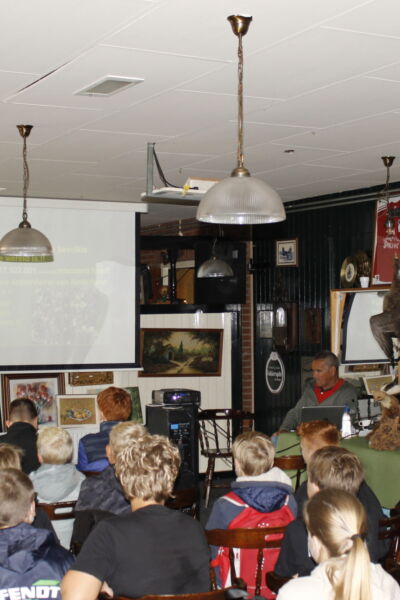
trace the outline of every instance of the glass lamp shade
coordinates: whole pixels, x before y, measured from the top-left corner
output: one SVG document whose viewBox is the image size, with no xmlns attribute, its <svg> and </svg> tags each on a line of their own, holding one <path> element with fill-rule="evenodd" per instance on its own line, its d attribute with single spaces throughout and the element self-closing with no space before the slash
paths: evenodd
<svg viewBox="0 0 400 600">
<path fill-rule="evenodd" d="M 229 264 L 221 259 L 217 258 L 218 257 L 214 256 L 206 261 L 202 263 L 197 272 L 197 278 L 210 278 L 233 277 L 234 275 L 233 270 Z"/>
<path fill-rule="evenodd" d="M 52 262 L 54 259 L 52 247 L 47 237 L 37 230 L 28 226 L 21 226 L 22 224 L 17 228 L 12 230 L 5 235 L 0 241 L 0 261 L 15 262 Z"/>
<path fill-rule="evenodd" d="M 276 191 L 262 180 L 249 176 L 230 176 L 211 187 L 199 203 L 196 218 L 200 221 L 212 223 L 248 225 L 279 222 L 286 219 L 286 215 L 282 200 Z"/>
</svg>

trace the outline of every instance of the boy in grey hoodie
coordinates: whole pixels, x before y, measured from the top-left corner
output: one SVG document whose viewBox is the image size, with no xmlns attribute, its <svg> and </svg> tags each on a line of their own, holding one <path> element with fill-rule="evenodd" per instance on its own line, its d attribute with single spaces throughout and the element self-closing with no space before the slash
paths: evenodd
<svg viewBox="0 0 400 600">
<path fill-rule="evenodd" d="M 72 501 L 77 500 L 82 482 L 85 480 L 85 476 L 77 470 L 71 462 L 73 453 L 73 442 L 68 432 L 58 427 L 48 427 L 40 430 L 37 437 L 38 458 L 41 465 L 38 469 L 30 474 L 39 502 L 50 503 Z M 69 550 L 74 519 L 54 521 L 54 527 L 62 545 Z"/>
</svg>

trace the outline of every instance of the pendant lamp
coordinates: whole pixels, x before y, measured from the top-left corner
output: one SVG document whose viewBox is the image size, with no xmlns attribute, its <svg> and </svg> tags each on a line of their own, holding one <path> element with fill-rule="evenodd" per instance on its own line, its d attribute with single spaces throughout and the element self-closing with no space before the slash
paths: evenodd
<svg viewBox="0 0 400 600">
<path fill-rule="evenodd" d="M 230 265 L 225 261 L 218 257 L 216 250 L 217 239 L 215 239 L 212 247 L 211 258 L 203 262 L 200 266 L 197 272 L 197 278 L 216 278 L 233 277 L 234 273 Z"/>
<path fill-rule="evenodd" d="M 381 158 L 386 169 L 386 182 L 384 190 L 387 214 L 386 219 L 384 224 L 386 233 L 389 237 L 395 235 L 395 228 L 394 215 L 390 207 L 389 180 L 390 182 L 390 168 L 394 162 L 395 156 L 383 156 Z"/>
<path fill-rule="evenodd" d="M 27 147 L 26 140 L 33 126 L 29 125 L 16 125 L 23 140 L 23 205 L 22 220 L 18 227 L 7 233 L 0 241 L 0 261 L 15 262 L 51 262 L 54 260 L 52 247 L 47 237 L 37 230 L 31 227 L 28 221 L 27 206 L 27 194 L 29 186 L 29 170 L 27 160 Z"/>
<path fill-rule="evenodd" d="M 212 186 L 199 203 L 196 218 L 200 221 L 214 223 L 240 225 L 248 225 L 279 222 L 285 220 L 286 215 L 282 200 L 276 191 L 269 185 L 260 179 L 250 176 L 250 173 L 244 165 L 243 144 L 243 57 L 242 38 L 247 32 L 252 20 L 252 16 L 232 15 L 227 18 L 231 24 L 233 32 L 238 38 L 238 126 L 237 165 L 229 177 Z"/>
</svg>

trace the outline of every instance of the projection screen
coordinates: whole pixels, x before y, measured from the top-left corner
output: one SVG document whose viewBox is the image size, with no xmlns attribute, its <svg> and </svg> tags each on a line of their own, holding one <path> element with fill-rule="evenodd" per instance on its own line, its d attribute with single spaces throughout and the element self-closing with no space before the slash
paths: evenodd
<svg viewBox="0 0 400 600">
<path fill-rule="evenodd" d="M 138 286 L 138 263 L 139 212 L 146 210 L 146 205 L 124 203 L 34 199 L 29 202 L 29 221 L 50 239 L 54 252 L 54 263 L 28 263 L 0 262 L 0 371 L 19 371 L 89 369 L 130 369 L 138 367 L 139 321 Z M 0 237 L 17 226 L 21 219 L 22 199 L 1 198 Z"/>
</svg>

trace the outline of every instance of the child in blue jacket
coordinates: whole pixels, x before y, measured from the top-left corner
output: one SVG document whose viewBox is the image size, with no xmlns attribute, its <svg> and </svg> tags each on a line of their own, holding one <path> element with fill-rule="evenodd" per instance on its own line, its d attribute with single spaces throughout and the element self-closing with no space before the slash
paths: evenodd
<svg viewBox="0 0 400 600">
<path fill-rule="evenodd" d="M 73 555 L 56 543 L 54 535 L 47 530 L 33 528 L 31 524 L 35 515 L 35 495 L 32 483 L 26 474 L 16 469 L 0 469 L 0 598 L 20 598 L 24 597 L 61 600 L 60 581 L 74 561 Z"/>
</svg>

